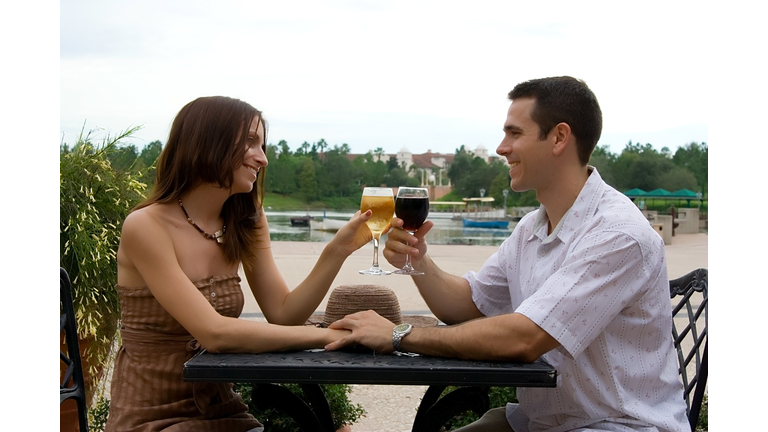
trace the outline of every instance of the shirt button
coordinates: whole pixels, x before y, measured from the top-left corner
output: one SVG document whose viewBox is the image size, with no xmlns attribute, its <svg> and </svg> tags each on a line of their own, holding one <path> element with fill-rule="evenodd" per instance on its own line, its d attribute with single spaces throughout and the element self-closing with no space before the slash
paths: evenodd
<svg viewBox="0 0 768 432">
<path fill-rule="evenodd" d="M 214 279 L 215 278 L 211 277 L 209 282 L 212 284 L 214 283 Z"/>
<path fill-rule="evenodd" d="M 215 292 L 211 292 L 211 297 L 214 298 L 216 297 L 216 293 Z"/>
</svg>

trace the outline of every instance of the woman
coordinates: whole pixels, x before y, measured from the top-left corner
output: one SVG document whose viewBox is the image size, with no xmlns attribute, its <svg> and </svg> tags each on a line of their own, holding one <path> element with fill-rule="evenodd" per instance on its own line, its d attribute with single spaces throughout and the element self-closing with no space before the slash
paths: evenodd
<svg viewBox="0 0 768 432">
<path fill-rule="evenodd" d="M 190 102 L 176 115 L 167 143 L 158 160 L 156 183 L 150 197 L 134 209 L 124 222 L 117 257 L 122 320 L 121 334 L 123 343 L 116 360 L 111 389 L 110 414 L 106 430 L 157 431 L 261 431 L 261 424 L 248 413 L 240 397 L 233 393 L 231 384 L 183 383 L 182 364 L 202 348 L 212 352 L 257 352 L 320 348 L 348 333 L 302 325 L 323 299 L 342 264 L 351 253 L 372 240 L 365 223 L 371 212 L 357 213 L 328 244 L 307 279 L 291 292 L 276 265 L 271 252 L 267 221 L 261 207 L 265 166 L 266 123 L 258 110 L 239 100 L 223 97 L 206 97 Z M 249 284 L 269 324 L 238 319 L 244 302 L 237 271 L 241 263 Z"/>
</svg>

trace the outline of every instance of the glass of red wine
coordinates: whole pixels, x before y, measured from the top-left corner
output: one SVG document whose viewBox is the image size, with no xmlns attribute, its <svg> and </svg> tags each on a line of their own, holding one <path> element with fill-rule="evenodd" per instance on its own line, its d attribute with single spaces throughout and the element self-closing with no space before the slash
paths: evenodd
<svg viewBox="0 0 768 432">
<path fill-rule="evenodd" d="M 424 188 L 400 187 L 395 200 L 395 213 L 397 217 L 403 220 L 403 229 L 412 234 L 419 229 L 426 219 L 429 212 L 429 197 L 428 190 Z M 424 273 L 414 269 L 411 264 L 410 255 L 406 255 L 406 262 L 403 268 L 393 272 L 394 274 L 405 275 L 423 275 Z"/>
</svg>

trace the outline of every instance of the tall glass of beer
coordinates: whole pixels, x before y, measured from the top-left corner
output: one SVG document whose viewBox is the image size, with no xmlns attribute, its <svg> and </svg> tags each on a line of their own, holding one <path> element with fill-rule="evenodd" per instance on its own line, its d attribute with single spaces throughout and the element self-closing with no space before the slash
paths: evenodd
<svg viewBox="0 0 768 432">
<path fill-rule="evenodd" d="M 386 229 L 394 215 L 394 196 L 391 188 L 380 188 L 366 187 L 364 189 L 361 201 L 361 212 L 365 212 L 370 209 L 372 212 L 371 218 L 366 222 L 373 236 L 374 248 L 373 264 L 369 269 L 359 271 L 359 273 L 369 275 L 387 275 L 391 273 L 380 268 L 378 262 L 378 258 L 379 242 L 382 232 Z"/>
</svg>

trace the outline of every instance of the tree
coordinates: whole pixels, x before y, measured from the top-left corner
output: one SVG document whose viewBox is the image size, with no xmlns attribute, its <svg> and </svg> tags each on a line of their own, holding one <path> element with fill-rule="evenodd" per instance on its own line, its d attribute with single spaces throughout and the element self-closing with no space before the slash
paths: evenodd
<svg viewBox="0 0 768 432">
<path fill-rule="evenodd" d="M 156 140 L 149 143 L 143 148 L 137 162 L 138 168 L 145 171 L 141 178 L 143 182 L 149 185 L 153 185 L 156 178 L 156 163 L 162 151 L 163 146 L 160 141 Z"/>
<path fill-rule="evenodd" d="M 400 168 L 396 158 L 395 156 L 390 156 L 390 157 L 387 163 L 387 168 L 390 173 L 393 169 Z"/>
<path fill-rule="evenodd" d="M 389 172 L 384 178 L 384 184 L 389 187 L 397 187 L 404 186 L 415 187 L 419 186 L 420 182 L 419 180 L 413 177 L 410 177 L 402 167 L 397 167 L 389 171 Z"/>
<path fill-rule="evenodd" d="M 107 156 L 113 168 L 120 171 L 129 171 L 133 169 L 139 155 L 137 147 L 132 144 L 127 145 L 119 145 L 115 147 L 114 151 L 109 152 Z"/>
<path fill-rule="evenodd" d="M 453 161 L 448 170 L 447 174 L 453 185 L 457 187 L 463 179 L 470 174 L 472 167 L 472 157 L 465 149 L 464 144 L 458 149 L 456 150 Z"/>
<path fill-rule="evenodd" d="M 376 160 L 379 161 L 381 161 L 385 152 L 384 152 L 383 148 L 379 147 L 377 147 L 374 151 L 373 153 L 377 156 Z"/>
<path fill-rule="evenodd" d="M 315 167 L 314 163 L 311 158 L 304 158 L 301 166 L 301 170 L 298 176 L 298 185 L 304 200 L 309 203 L 319 198 L 319 191 Z"/>
<path fill-rule="evenodd" d="M 357 170 L 357 178 L 359 181 L 359 185 L 378 186 L 385 183 L 385 178 L 389 171 L 388 166 L 384 161 L 380 160 L 374 161 L 371 153 L 367 153 L 362 157 L 357 157 L 353 162 L 353 164 Z"/>
<path fill-rule="evenodd" d="M 265 190 L 268 192 L 274 192 L 286 196 L 294 193 L 298 190 L 297 179 L 297 173 L 300 167 L 299 162 L 296 157 L 292 155 L 289 147 L 286 141 L 282 140 L 275 147 L 276 157 L 271 157 L 268 153 L 268 158 L 269 164 L 266 169 Z"/>
<path fill-rule="evenodd" d="M 693 174 L 696 179 L 698 184 L 705 194 L 708 190 L 708 148 L 707 143 L 703 142 L 700 144 L 693 142 L 677 149 L 672 159 L 676 166 L 687 168 Z"/>
<path fill-rule="evenodd" d="M 679 190 L 685 188 L 694 191 L 699 191 L 699 186 L 696 177 L 686 168 L 675 166 L 674 168 L 659 176 L 658 183 L 659 187 L 671 191 Z"/>
<path fill-rule="evenodd" d="M 501 204 L 503 206 L 504 201 L 503 190 L 510 190 L 510 177 L 508 172 L 498 173 L 494 179 L 491 184 L 488 195 L 494 198 L 496 202 Z M 511 201 L 507 200 L 507 205 L 509 205 Z"/>
<path fill-rule="evenodd" d="M 310 151 L 310 144 L 306 141 L 304 141 L 300 146 L 295 153 L 295 155 L 299 156 L 300 155 L 309 155 Z"/>
<path fill-rule="evenodd" d="M 326 153 L 324 163 L 328 185 L 325 195 L 340 196 L 351 196 L 358 188 L 355 181 L 355 169 L 352 163 L 339 148 L 334 147 L 334 149 Z"/>
<path fill-rule="evenodd" d="M 613 186 L 620 190 L 625 190 L 635 188 L 639 188 L 648 191 L 659 188 L 659 180 L 660 176 L 671 170 L 675 166 L 672 160 L 659 153 L 648 143 L 644 145 L 634 144 L 630 141 L 617 159 L 613 171 L 615 182 Z"/>
<path fill-rule="evenodd" d="M 494 181 L 500 174 L 508 175 L 508 166 L 500 160 L 495 158 L 491 160 L 490 164 L 480 157 L 474 157 L 464 150 L 463 145 L 457 152 L 451 165 L 448 171 L 448 175 L 454 185 L 454 189 L 460 196 L 467 197 L 475 197 L 480 196 L 480 190 L 483 189 L 490 192 Z M 496 191 L 501 194 L 501 189 Z"/>
<path fill-rule="evenodd" d="M 600 147 L 596 147 L 591 156 L 589 164 L 596 168 L 605 182 L 609 184 L 615 184 L 615 179 L 613 173 L 613 169 L 616 162 L 617 156 L 609 151 L 608 145 Z"/>
<path fill-rule="evenodd" d="M 320 153 L 325 153 L 325 151 L 328 146 L 327 142 L 323 139 L 321 138 L 316 144 L 317 148 L 319 149 Z"/>
</svg>

